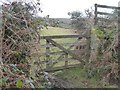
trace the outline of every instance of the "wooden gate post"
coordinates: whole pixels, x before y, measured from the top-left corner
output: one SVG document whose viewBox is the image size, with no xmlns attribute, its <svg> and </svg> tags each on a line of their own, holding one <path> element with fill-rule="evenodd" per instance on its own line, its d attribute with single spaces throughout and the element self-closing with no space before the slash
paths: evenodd
<svg viewBox="0 0 120 90">
<path fill-rule="evenodd" d="M 49 46 L 50 42 L 46 39 L 46 54 L 47 52 L 46 57 L 46 69 L 49 69 L 50 68 L 48 63 L 50 60 L 50 54 L 49 56 L 50 51 L 50 47 Z"/>
<path fill-rule="evenodd" d="M 65 56 L 65 67 L 69 66 L 68 65 L 68 53 L 66 53 Z"/>
<path fill-rule="evenodd" d="M 88 35 L 87 40 L 87 47 L 86 50 L 87 48 L 86 53 L 86 62 L 89 62 L 91 51 L 91 29 L 89 29 L 87 35 L 88 33 L 87 37 Z"/>
<path fill-rule="evenodd" d="M 95 13 L 94 11 L 95 16 L 94 21 L 95 19 L 94 24 L 95 26 L 97 23 L 97 4 L 95 4 Z"/>
<path fill-rule="evenodd" d="M 0 34 L 0 65 L 3 64 L 2 59 L 2 18 L 0 18 L 0 29 L 1 27 Z M 2 11 L 1 10 L 0 15 L 2 15 Z M 0 7 L 1 7 L 1 6 L 0 5 Z"/>
</svg>

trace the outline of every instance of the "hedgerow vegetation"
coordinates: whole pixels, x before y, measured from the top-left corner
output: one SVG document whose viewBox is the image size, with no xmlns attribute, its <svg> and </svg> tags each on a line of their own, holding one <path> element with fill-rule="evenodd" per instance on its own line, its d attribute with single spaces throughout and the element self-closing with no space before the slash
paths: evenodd
<svg viewBox="0 0 120 90">
<path fill-rule="evenodd" d="M 36 14 L 39 10 L 41 12 L 40 6 L 40 2 L 39 1 L 35 3 L 35 2 L 28 3 L 24 2 L 20 2 L 14 1 L 15 2 L 3 3 L 2 6 L 2 12 L 1 16 L 2 22 L 2 29 L 1 27 L 2 34 L 1 32 L 2 39 L 1 44 L 2 42 L 2 58 L 0 70 L 0 87 L 9 88 L 24 88 L 22 87 L 28 88 L 32 88 L 37 87 L 39 81 L 33 80 L 31 74 L 31 68 L 32 66 L 30 62 L 34 60 L 34 54 L 37 54 L 36 58 L 37 57 L 39 57 L 40 40 L 40 36 L 39 31 L 41 29 L 40 25 L 43 26 L 44 20 L 40 19 L 38 20 L 36 16 Z"/>
</svg>

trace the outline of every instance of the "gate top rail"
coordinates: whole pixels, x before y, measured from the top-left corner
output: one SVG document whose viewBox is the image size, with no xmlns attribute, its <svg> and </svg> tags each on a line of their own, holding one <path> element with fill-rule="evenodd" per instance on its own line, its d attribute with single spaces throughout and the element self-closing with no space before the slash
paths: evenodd
<svg viewBox="0 0 120 90">
<path fill-rule="evenodd" d="M 94 11 L 95 15 L 94 19 L 95 19 L 94 25 L 96 25 L 98 21 L 99 18 L 98 15 L 113 15 L 113 13 L 109 13 L 103 12 L 98 11 L 98 8 L 102 8 L 111 9 L 115 9 L 120 10 L 120 7 L 114 6 L 109 6 L 105 5 L 95 4 L 95 13 Z"/>
<path fill-rule="evenodd" d="M 39 38 L 44 39 L 54 39 L 67 38 L 73 38 L 82 37 L 80 38 L 85 37 L 87 36 L 84 35 L 56 35 L 52 36 L 42 36 Z"/>
<path fill-rule="evenodd" d="M 105 8 L 114 9 L 120 9 L 120 7 L 110 6 L 105 5 L 95 4 L 97 7 Z"/>
</svg>

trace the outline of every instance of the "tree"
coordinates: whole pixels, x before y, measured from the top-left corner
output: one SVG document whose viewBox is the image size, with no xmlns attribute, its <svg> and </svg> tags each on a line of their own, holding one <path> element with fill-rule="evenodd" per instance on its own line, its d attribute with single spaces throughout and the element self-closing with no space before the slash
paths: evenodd
<svg viewBox="0 0 120 90">
<path fill-rule="evenodd" d="M 71 16 L 71 25 L 73 28 L 78 30 L 85 29 L 86 26 L 85 19 L 82 14 L 83 13 L 76 11 L 72 11 L 74 12 L 68 12 L 68 15 Z"/>
<path fill-rule="evenodd" d="M 59 27 L 59 25 L 60 21 L 56 19 L 49 19 L 49 25 L 53 27 Z"/>
</svg>

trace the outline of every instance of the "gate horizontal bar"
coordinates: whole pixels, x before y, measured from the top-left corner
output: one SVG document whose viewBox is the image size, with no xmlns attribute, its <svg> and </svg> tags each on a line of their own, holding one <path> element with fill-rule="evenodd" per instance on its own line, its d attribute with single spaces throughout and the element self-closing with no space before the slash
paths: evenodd
<svg viewBox="0 0 120 90">
<path fill-rule="evenodd" d="M 54 39 L 67 38 L 75 38 L 82 37 L 80 38 L 85 37 L 86 37 L 88 36 L 78 35 L 55 35 L 53 36 L 42 36 L 39 38 L 44 39 Z"/>
<path fill-rule="evenodd" d="M 120 7 L 110 6 L 97 4 L 96 3 L 97 7 L 105 8 L 116 9 L 120 9 Z"/>
</svg>

